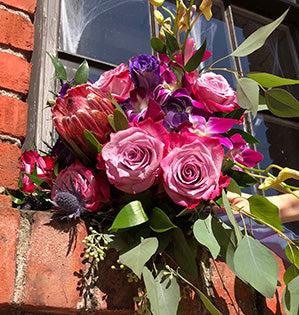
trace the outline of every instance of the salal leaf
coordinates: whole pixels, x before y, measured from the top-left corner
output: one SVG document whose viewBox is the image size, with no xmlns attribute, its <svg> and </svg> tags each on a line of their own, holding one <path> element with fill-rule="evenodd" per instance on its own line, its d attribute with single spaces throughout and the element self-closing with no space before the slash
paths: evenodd
<svg viewBox="0 0 299 315">
<path fill-rule="evenodd" d="M 286 10 L 280 17 L 271 23 L 261 27 L 253 33 L 245 40 L 243 42 L 236 50 L 231 53 L 231 56 L 241 57 L 246 56 L 263 46 L 266 40 L 270 35 L 281 23 L 285 17 L 288 12 L 288 10 Z"/>
<path fill-rule="evenodd" d="M 67 79 L 67 74 L 65 69 L 62 63 L 54 56 L 47 52 L 48 55 L 51 59 L 53 65 L 57 74 L 57 78 L 63 81 L 66 81 Z"/>
<path fill-rule="evenodd" d="M 180 49 L 178 45 L 177 40 L 172 34 L 165 30 L 164 30 L 166 42 L 166 47 L 167 53 L 170 58 L 172 58 L 172 54 Z"/>
<path fill-rule="evenodd" d="M 299 84 L 299 80 L 288 79 L 279 77 L 272 74 L 267 73 L 251 72 L 246 74 L 249 78 L 255 81 L 265 88 L 278 87 L 276 86 L 290 85 Z"/>
<path fill-rule="evenodd" d="M 151 272 L 145 267 L 143 271 L 143 277 L 148 297 L 150 302 L 152 314 L 157 315 L 170 315 L 177 314 L 178 307 L 180 298 L 180 289 L 178 284 L 176 278 L 169 279 L 169 277 L 165 277 L 163 274 L 166 270 L 161 270 L 156 278 L 154 278 Z"/>
<path fill-rule="evenodd" d="M 283 278 L 285 285 L 288 285 L 290 281 L 291 281 L 298 276 L 299 276 L 299 269 L 294 265 L 289 266 L 288 268 L 285 272 L 283 276 Z"/>
<path fill-rule="evenodd" d="M 282 304 L 285 311 L 287 315 L 293 315 L 298 314 L 299 306 L 299 275 L 289 282 L 283 294 L 282 299 Z"/>
<path fill-rule="evenodd" d="M 158 242 L 157 238 L 153 237 L 150 238 L 142 239 L 140 244 L 136 246 L 132 249 L 120 255 L 119 258 L 120 262 L 128 267 L 140 278 L 145 264 L 154 254 L 156 251 L 158 247 Z"/>
<path fill-rule="evenodd" d="M 254 195 L 249 198 L 248 199 L 250 207 L 250 212 L 257 217 L 266 223 L 274 227 L 280 231 L 281 231 L 285 230 L 283 229 L 279 215 L 279 211 L 277 206 L 276 206 L 272 203 L 266 198 L 262 196 L 258 195 Z"/>
<path fill-rule="evenodd" d="M 265 97 L 266 103 L 269 109 L 273 114 L 277 116 L 286 118 L 299 117 L 299 103 L 290 93 L 285 90 L 281 89 L 274 89 L 274 88 L 267 91 L 265 91 Z"/>
<path fill-rule="evenodd" d="M 114 220 L 111 227 L 108 229 L 115 231 L 115 230 L 128 228 L 142 224 L 148 221 L 148 218 L 144 210 L 140 201 L 136 200 L 129 203 L 120 210 L 120 211 Z"/>
<path fill-rule="evenodd" d="M 160 38 L 154 37 L 152 39 L 151 37 L 150 43 L 152 48 L 156 51 L 160 53 L 165 53 L 166 51 L 166 47 L 164 43 Z"/>
<path fill-rule="evenodd" d="M 128 122 L 127 116 L 125 115 L 123 111 L 122 111 L 117 108 L 113 110 L 113 116 L 114 126 L 116 131 L 123 130 L 127 129 L 129 125 Z"/>
<path fill-rule="evenodd" d="M 84 130 L 84 135 L 86 144 L 91 152 L 92 152 L 96 157 L 99 152 L 100 154 L 103 147 L 103 146 L 94 136 L 88 129 Z"/>
<path fill-rule="evenodd" d="M 257 83 L 255 81 L 248 78 L 240 78 L 242 79 L 238 79 L 238 83 L 236 91 L 237 92 L 237 96 L 238 104 L 241 108 L 246 109 L 251 111 L 254 117 L 256 116 L 258 108 L 259 102 L 259 87 Z"/>
<path fill-rule="evenodd" d="M 234 266 L 237 273 L 239 275 L 253 287 L 259 292 L 265 296 L 265 297 L 272 298 L 276 290 L 278 274 L 279 274 L 279 265 L 275 257 L 272 252 L 258 241 L 249 235 L 245 235 L 241 242 L 238 246 L 235 252 L 234 259 Z"/>
<path fill-rule="evenodd" d="M 213 225 L 217 225 L 217 220 L 210 214 L 204 219 L 198 219 L 194 224 L 193 229 L 193 233 L 197 241 L 201 244 L 207 247 L 210 251 L 213 258 L 216 259 L 220 251 L 220 246 L 214 234 L 213 227 Z"/>
<path fill-rule="evenodd" d="M 158 233 L 160 233 L 165 232 L 178 226 L 174 225 L 164 211 L 157 207 L 156 207 L 152 209 L 149 219 L 150 228 L 154 231 Z"/>
<path fill-rule="evenodd" d="M 79 85 L 85 83 L 87 83 L 89 75 L 89 66 L 86 60 L 84 60 L 80 65 L 77 70 L 74 76 L 74 85 Z"/>
<path fill-rule="evenodd" d="M 290 244 L 286 247 L 285 252 L 285 253 L 290 262 L 296 266 L 299 270 L 299 246 L 297 245 Z"/>
<path fill-rule="evenodd" d="M 203 58 L 205 50 L 206 50 L 206 38 L 205 40 L 201 46 L 192 56 L 188 61 L 186 65 L 184 66 L 184 70 L 187 72 L 193 72 L 200 64 Z"/>
</svg>

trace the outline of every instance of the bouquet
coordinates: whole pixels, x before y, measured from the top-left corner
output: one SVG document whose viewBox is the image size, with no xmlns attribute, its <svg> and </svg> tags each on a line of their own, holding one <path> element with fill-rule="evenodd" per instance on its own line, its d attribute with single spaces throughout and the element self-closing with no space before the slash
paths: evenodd
<svg viewBox="0 0 299 315">
<path fill-rule="evenodd" d="M 113 247 L 119 252 L 119 263 L 131 270 L 130 280 L 144 280 L 143 295 L 137 299 L 139 313 L 150 311 L 154 314 L 176 314 L 180 300 L 180 285 L 187 284 L 198 294 L 206 308 L 213 314 L 221 313 L 191 280 L 198 278 L 196 251 L 207 248 L 214 260 L 219 256 L 237 276 L 268 298 L 272 298 L 276 290 L 279 269 L 277 261 L 271 250 L 262 244 L 254 232 L 256 224 L 284 242 L 282 253 L 290 264 L 284 279 L 287 286 L 283 300 L 285 311 L 291 314 L 298 303 L 296 297 L 299 278 L 299 243 L 295 236 L 284 230 L 275 205 L 260 195 L 247 196 L 251 212 L 233 205 L 229 193 L 233 192 L 243 199 L 241 189 L 259 183 L 259 189 L 274 188 L 282 192 L 293 193 L 298 187 L 290 186 L 286 181 L 291 178 L 299 180 L 298 171 L 273 165 L 264 170 L 254 167 L 263 158 L 260 153 L 248 148 L 248 143 L 259 143 L 256 139 L 242 129 L 244 114 L 256 116 L 260 108 L 266 108 L 279 117 L 299 116 L 299 103 L 293 96 L 278 86 L 295 84 L 299 81 L 282 78 L 266 73 L 240 73 L 232 69 L 221 69 L 234 74 L 238 87 L 234 90 L 223 76 L 214 70 L 216 62 L 204 68 L 201 63 L 212 55 L 206 49 L 206 40 L 198 50 L 189 34 L 195 22 L 203 14 L 207 20 L 211 18 L 211 0 L 203 0 L 196 15 L 196 7 L 191 0 L 189 8 L 180 0 L 177 4 L 175 16 L 164 18 L 161 10 L 155 10 L 155 17 L 160 26 L 159 37 L 150 39 L 155 55 L 140 55 L 132 57 L 127 65 L 121 64 L 112 70 L 104 72 L 95 83 L 88 81 L 88 65 L 86 61 L 81 64 L 72 80 L 68 82 L 66 71 L 58 59 L 50 55 L 62 87 L 55 101 L 49 101 L 58 138 L 47 155 L 27 150 L 22 157 L 20 192 L 12 200 L 21 207 L 32 207 L 32 201 L 55 212 L 53 219 L 74 220 L 81 217 L 90 223 L 90 234 L 84 241 L 86 245 L 85 256 L 93 262 L 95 268 L 104 259 L 108 248 Z M 246 56 L 261 47 L 267 38 L 284 19 L 286 11 L 281 17 L 253 33 L 234 51 L 224 58 Z M 148 0 L 155 6 L 163 9 L 163 1 Z M 273 175 L 272 169 L 280 171 L 277 176 Z"/>
</svg>

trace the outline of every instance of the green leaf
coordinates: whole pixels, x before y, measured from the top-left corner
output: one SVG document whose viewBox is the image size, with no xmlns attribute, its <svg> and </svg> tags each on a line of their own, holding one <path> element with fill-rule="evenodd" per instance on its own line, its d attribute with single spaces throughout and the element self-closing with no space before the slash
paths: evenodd
<svg viewBox="0 0 299 315">
<path fill-rule="evenodd" d="M 228 218 L 232 225 L 234 229 L 237 240 L 237 244 L 240 244 L 241 240 L 242 240 L 243 236 L 241 232 L 240 228 L 233 214 L 228 200 L 225 192 L 223 188 L 222 193 L 222 195 L 223 205 L 226 211 Z"/>
<path fill-rule="evenodd" d="M 227 171 L 227 175 L 228 175 L 236 181 L 241 188 L 243 188 L 251 186 L 257 183 L 258 181 L 253 177 L 248 174 L 243 172 L 230 169 L 230 170 Z"/>
<path fill-rule="evenodd" d="M 228 191 L 235 193 L 239 195 L 241 195 L 241 190 L 239 186 L 236 181 L 232 178 L 230 180 L 229 186 L 227 188 Z"/>
<path fill-rule="evenodd" d="M 111 227 L 110 226 L 109 230 L 114 230 L 123 229 L 131 227 L 142 224 L 148 221 L 148 218 L 144 210 L 140 201 L 136 200 L 129 203 L 120 210 L 120 211 L 114 220 Z"/>
<path fill-rule="evenodd" d="M 109 114 L 111 115 L 108 115 L 108 121 L 110 125 L 115 132 L 117 131 L 114 123 L 114 119 L 113 115 Z"/>
<path fill-rule="evenodd" d="M 65 69 L 62 63 L 54 56 L 47 52 L 47 54 L 51 59 L 53 65 L 57 74 L 57 78 L 63 81 L 66 81 L 67 79 L 67 74 Z"/>
<path fill-rule="evenodd" d="M 145 267 L 143 271 L 143 277 L 146 288 L 147 293 L 151 306 L 151 310 L 152 314 L 157 315 L 172 315 L 177 314 L 178 307 L 180 298 L 180 289 L 178 284 L 176 278 L 169 279 L 169 277 L 165 278 L 163 274 L 166 270 L 161 270 L 156 278 L 154 279 L 151 272 Z"/>
<path fill-rule="evenodd" d="M 272 226 L 276 228 L 277 230 L 282 231 L 284 230 L 282 226 L 281 221 L 279 215 L 279 210 L 277 206 L 276 206 L 272 203 L 266 198 L 262 196 L 258 195 L 254 195 L 249 198 L 248 199 L 250 207 L 250 212 L 257 217 Z"/>
<path fill-rule="evenodd" d="M 238 84 L 236 89 L 237 95 L 238 104 L 241 108 L 250 110 L 255 118 L 255 116 L 256 116 L 259 103 L 259 87 L 257 83 L 255 81 L 248 78 L 242 78 L 237 80 Z"/>
<path fill-rule="evenodd" d="M 165 53 L 166 51 L 166 47 L 164 43 L 160 38 L 154 37 L 150 39 L 150 43 L 152 48 L 156 51 L 160 53 Z"/>
<path fill-rule="evenodd" d="M 249 283 L 249 284 L 266 297 L 272 298 L 276 290 L 277 280 L 279 272 L 279 265 L 275 257 L 272 252 L 258 241 L 249 235 L 245 235 L 241 242 L 238 246 L 235 252 L 234 259 L 234 266 L 237 273 L 239 275 Z"/>
<path fill-rule="evenodd" d="M 299 249 L 298 245 L 296 246 L 292 244 L 288 244 L 288 245 L 285 250 L 285 253 L 290 262 L 296 266 L 299 270 Z"/>
<path fill-rule="evenodd" d="M 220 250 L 220 246 L 215 236 L 214 237 L 213 225 L 217 225 L 217 220 L 210 214 L 204 219 L 198 219 L 194 224 L 193 229 L 193 233 L 197 241 L 201 244 L 207 247 L 211 253 L 213 258 L 216 259 L 219 254 Z"/>
<path fill-rule="evenodd" d="M 141 240 L 141 243 L 132 249 L 120 255 L 119 258 L 120 262 L 128 267 L 140 278 L 145 264 L 154 254 L 158 248 L 158 242 L 157 238 L 153 237 L 149 238 L 148 238 Z"/>
<path fill-rule="evenodd" d="M 95 157 L 96 158 L 98 153 L 101 153 L 103 146 L 94 136 L 89 130 L 85 129 L 84 131 L 84 135 L 86 144 L 88 147 L 90 151 Z"/>
<path fill-rule="evenodd" d="M 299 84 L 299 80 L 296 80 L 284 78 L 279 77 L 272 74 L 267 73 L 251 72 L 246 74 L 249 78 L 255 81 L 265 88 L 278 87 L 276 86 L 290 85 Z"/>
<path fill-rule="evenodd" d="M 117 108 L 113 110 L 113 118 L 115 129 L 116 131 L 123 130 L 127 129 L 129 125 L 128 124 L 128 120 L 126 115 L 122 111 Z"/>
<path fill-rule="evenodd" d="M 205 40 L 201 46 L 192 56 L 188 61 L 186 65 L 184 66 L 184 70 L 187 72 L 193 72 L 200 64 L 203 58 L 205 50 L 206 50 L 206 38 Z"/>
<path fill-rule="evenodd" d="M 78 68 L 74 76 L 74 85 L 79 85 L 85 83 L 87 83 L 89 75 L 89 68 L 88 64 L 86 60 L 84 60 Z"/>
<path fill-rule="evenodd" d="M 19 205 L 23 204 L 25 201 L 25 197 L 23 194 L 22 196 L 24 199 L 22 199 L 18 198 L 13 195 L 5 188 L 6 194 L 12 198 L 12 202 Z"/>
<path fill-rule="evenodd" d="M 254 137 L 250 134 L 242 130 L 237 128 L 232 128 L 234 129 L 230 129 L 226 134 L 230 137 L 237 133 L 241 135 L 244 140 L 248 143 L 255 143 L 261 145 L 259 141 Z"/>
<path fill-rule="evenodd" d="M 174 225 L 164 211 L 157 207 L 156 207 L 152 209 L 149 219 L 150 228 L 154 231 L 158 233 L 160 233 L 165 232 L 178 226 Z"/>
<path fill-rule="evenodd" d="M 164 30 L 166 42 L 166 47 L 167 53 L 170 58 L 172 58 L 172 54 L 175 52 L 179 51 L 179 46 L 176 39 L 172 34 L 165 30 Z"/>
<path fill-rule="evenodd" d="M 269 109 L 273 114 L 277 116 L 286 118 L 299 117 L 299 102 L 288 92 L 282 89 L 276 89 L 274 88 L 267 91 L 265 91 L 265 95 L 266 103 Z"/>
<path fill-rule="evenodd" d="M 166 254 L 168 254 L 177 264 L 179 266 L 186 272 L 195 278 L 199 277 L 198 276 L 197 264 L 195 258 L 181 229 L 179 228 L 174 228 L 164 233 L 168 238 L 169 236 L 170 241 L 168 245 L 165 250 Z"/>
<path fill-rule="evenodd" d="M 277 19 L 271 23 L 261 27 L 253 33 L 245 40 L 243 42 L 236 50 L 232 52 L 230 56 L 242 57 L 250 54 L 256 50 L 263 46 L 266 40 L 270 35 L 279 25 L 283 20 L 288 12 L 289 8 Z"/>
<path fill-rule="evenodd" d="M 292 265 L 290 266 L 289 266 L 287 270 L 285 272 L 283 276 L 283 279 L 285 283 L 285 285 L 289 285 L 287 284 L 296 277 L 299 276 L 299 269 L 296 268 L 296 266 Z"/>
<path fill-rule="evenodd" d="M 282 304 L 285 311 L 287 315 L 293 315 L 298 314 L 299 306 L 299 275 L 292 280 L 290 281 L 285 290 L 282 297 Z"/>
</svg>

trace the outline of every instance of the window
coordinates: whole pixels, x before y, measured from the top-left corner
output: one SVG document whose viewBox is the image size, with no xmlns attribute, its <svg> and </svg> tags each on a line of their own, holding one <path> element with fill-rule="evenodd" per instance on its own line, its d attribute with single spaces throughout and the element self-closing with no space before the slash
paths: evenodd
<svg viewBox="0 0 299 315">
<path fill-rule="evenodd" d="M 46 100 L 52 97 L 50 91 L 57 90 L 53 79 L 54 70 L 46 51 L 58 56 L 67 68 L 71 80 L 75 70 L 85 57 L 89 62 L 91 79 L 96 80 L 102 71 L 109 70 L 121 62 L 127 62 L 132 55 L 143 53 L 151 53 L 149 39 L 158 29 L 152 16 L 153 8 L 148 4 L 148 0 L 39 0 L 35 20 L 36 37 L 33 58 L 32 83 L 28 101 L 30 106 L 27 136 L 25 146 L 30 149 L 34 143 L 40 149 L 46 149 L 44 142 L 51 143 L 50 132 L 52 127 L 50 109 L 46 107 Z M 239 70 L 244 72 L 261 70 L 283 76 L 294 78 L 299 78 L 298 48 L 299 44 L 299 6 L 296 1 L 276 0 L 252 1 L 230 0 L 213 0 L 213 18 L 208 22 L 203 18 L 198 21 L 191 35 L 195 38 L 198 45 L 207 37 L 208 45 L 207 49 L 213 53 L 212 62 L 227 54 L 233 49 L 245 38 L 256 29 L 281 15 L 289 6 L 291 9 L 284 22 L 271 36 L 263 48 L 249 56 L 239 59 L 226 59 L 217 66 L 230 68 L 235 67 Z M 280 119 L 266 112 L 258 115 L 253 121 L 250 117 L 246 117 L 246 130 L 255 134 L 262 142 L 263 147 L 258 149 L 266 156 L 265 161 L 267 165 L 273 162 L 283 166 L 287 165 L 299 169 L 299 160 L 294 158 L 299 152 L 299 143 L 296 139 L 299 127 L 299 119 Z M 167 1 L 163 3 L 172 11 L 175 7 L 175 1 Z M 292 92 L 299 100 L 299 87 L 292 88 Z M 233 77 L 228 74 L 224 74 L 230 82 L 234 87 Z"/>
</svg>

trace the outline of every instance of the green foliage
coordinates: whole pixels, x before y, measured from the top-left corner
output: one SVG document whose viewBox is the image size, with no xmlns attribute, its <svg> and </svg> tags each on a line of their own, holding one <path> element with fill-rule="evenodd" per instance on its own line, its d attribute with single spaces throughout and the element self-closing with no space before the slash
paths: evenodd
<svg viewBox="0 0 299 315">
<path fill-rule="evenodd" d="M 116 108 L 113 112 L 113 124 L 115 128 L 115 131 L 123 130 L 127 129 L 129 125 L 128 126 L 128 121 L 127 117 L 124 112 Z"/>
<path fill-rule="evenodd" d="M 289 282 L 283 294 L 282 300 L 282 304 L 285 311 L 287 315 L 293 315 L 298 314 L 299 306 L 299 276 L 297 276 Z"/>
<path fill-rule="evenodd" d="M 299 247 L 298 245 L 288 244 L 288 245 L 285 250 L 285 253 L 290 262 L 293 264 L 299 269 Z"/>
<path fill-rule="evenodd" d="M 230 137 L 237 133 L 240 134 L 243 139 L 248 143 L 253 143 L 261 145 L 259 141 L 254 137 L 250 134 L 240 129 L 235 128 L 231 128 L 226 134 Z"/>
<path fill-rule="evenodd" d="M 184 66 L 184 70 L 187 72 L 192 72 L 197 69 L 197 68 L 200 64 L 204 56 L 204 55 L 206 48 L 206 38 L 205 40 L 201 46 L 192 56 L 188 61 L 186 65 Z"/>
<path fill-rule="evenodd" d="M 109 230 L 116 231 L 119 229 L 124 229 L 139 225 L 144 223 L 148 221 L 148 218 L 144 210 L 140 201 L 136 200 L 135 200 L 123 207 L 115 218 Z"/>
<path fill-rule="evenodd" d="M 267 73 L 251 72 L 246 74 L 249 78 L 255 81 L 262 86 L 266 88 L 276 87 L 286 85 L 290 85 L 299 84 L 299 80 L 288 79 L 279 77 L 272 74 Z"/>
<path fill-rule="evenodd" d="M 84 132 L 85 142 L 89 149 L 92 155 L 93 154 L 95 156 L 95 160 L 97 158 L 97 154 L 100 153 L 101 153 L 103 146 L 102 144 L 98 142 L 98 141 L 89 130 L 84 130 Z"/>
<path fill-rule="evenodd" d="M 154 207 L 151 212 L 149 218 L 149 220 L 150 228 L 154 231 L 158 233 L 160 233 L 165 232 L 169 230 L 177 227 L 177 226 L 173 224 L 169 218 L 165 213 L 164 211 L 157 207 Z"/>
<path fill-rule="evenodd" d="M 148 238 L 141 240 L 140 244 L 128 251 L 120 255 L 119 258 L 120 262 L 127 266 L 128 267 L 140 278 L 144 267 L 146 262 L 153 256 L 156 251 L 158 247 L 158 242 L 157 238 L 151 237 L 152 238 Z"/>
<path fill-rule="evenodd" d="M 299 117 L 299 102 L 288 92 L 282 89 L 276 89 L 274 88 L 267 91 L 265 91 L 265 97 L 266 103 L 269 109 L 274 115 L 285 118 L 298 117 Z"/>
<path fill-rule="evenodd" d="M 239 186 L 235 180 L 231 178 L 230 181 L 229 186 L 227 188 L 228 191 L 235 193 L 239 195 L 241 195 L 241 190 Z"/>
<path fill-rule="evenodd" d="M 226 171 L 227 175 L 234 179 L 240 187 L 241 188 L 249 187 L 259 182 L 255 179 L 255 178 L 244 172 L 243 172 L 230 169 Z"/>
<path fill-rule="evenodd" d="M 232 52 L 230 56 L 241 57 L 246 56 L 250 54 L 258 49 L 263 46 L 266 40 L 271 34 L 280 24 L 283 20 L 288 12 L 288 10 L 286 10 L 280 17 L 271 23 L 261 27 L 252 34 L 245 40 L 243 42 L 236 50 Z"/>
<path fill-rule="evenodd" d="M 292 266 L 289 266 L 287 270 L 285 272 L 283 278 L 285 285 L 287 286 L 291 280 L 292 280 L 298 276 L 299 276 L 299 269 L 294 265 L 290 265 Z"/>
<path fill-rule="evenodd" d="M 84 60 L 80 65 L 77 70 L 74 76 L 74 80 L 73 85 L 79 85 L 85 83 L 87 83 L 89 75 L 89 68 L 88 64 L 86 60 Z"/>
<path fill-rule="evenodd" d="M 272 203 L 266 198 L 262 196 L 258 195 L 253 195 L 255 196 L 252 196 L 248 199 L 250 207 L 250 212 L 258 218 L 262 220 L 264 222 L 280 231 L 283 231 L 283 229 L 279 215 L 278 207 L 276 206 Z M 258 223 L 260 223 L 259 220 Z"/>
<path fill-rule="evenodd" d="M 258 291 L 266 297 L 272 298 L 276 290 L 277 280 L 279 272 L 279 266 L 277 261 L 275 257 L 272 252 L 258 241 L 249 235 L 245 235 L 240 243 L 237 248 L 234 255 L 234 265 L 236 273 Z"/>
<path fill-rule="evenodd" d="M 57 74 L 55 77 L 56 78 L 60 80 L 65 81 L 67 80 L 67 74 L 65 69 L 62 63 L 54 56 L 47 52 L 47 54 L 51 59 L 53 65 Z"/>
<path fill-rule="evenodd" d="M 179 47 L 176 39 L 172 34 L 165 30 L 164 30 L 166 42 L 166 48 L 167 54 L 172 60 L 172 54 L 178 51 L 179 51 Z"/>
<path fill-rule="evenodd" d="M 154 37 L 152 39 L 151 37 L 150 43 L 152 48 L 156 51 L 160 53 L 166 53 L 166 47 L 164 43 L 160 38 Z"/>
<path fill-rule="evenodd" d="M 248 78 L 243 78 L 236 80 L 238 81 L 237 90 L 237 95 L 238 103 L 241 108 L 250 110 L 255 118 L 258 109 L 259 101 L 259 89 L 258 85 L 255 81 Z"/>
<path fill-rule="evenodd" d="M 193 230 L 194 235 L 197 241 L 208 248 L 209 249 L 211 253 L 213 258 L 216 259 L 220 252 L 220 246 L 214 234 L 214 228 L 218 226 L 218 221 L 210 214 L 204 219 L 199 219 L 194 223 Z"/>
</svg>

